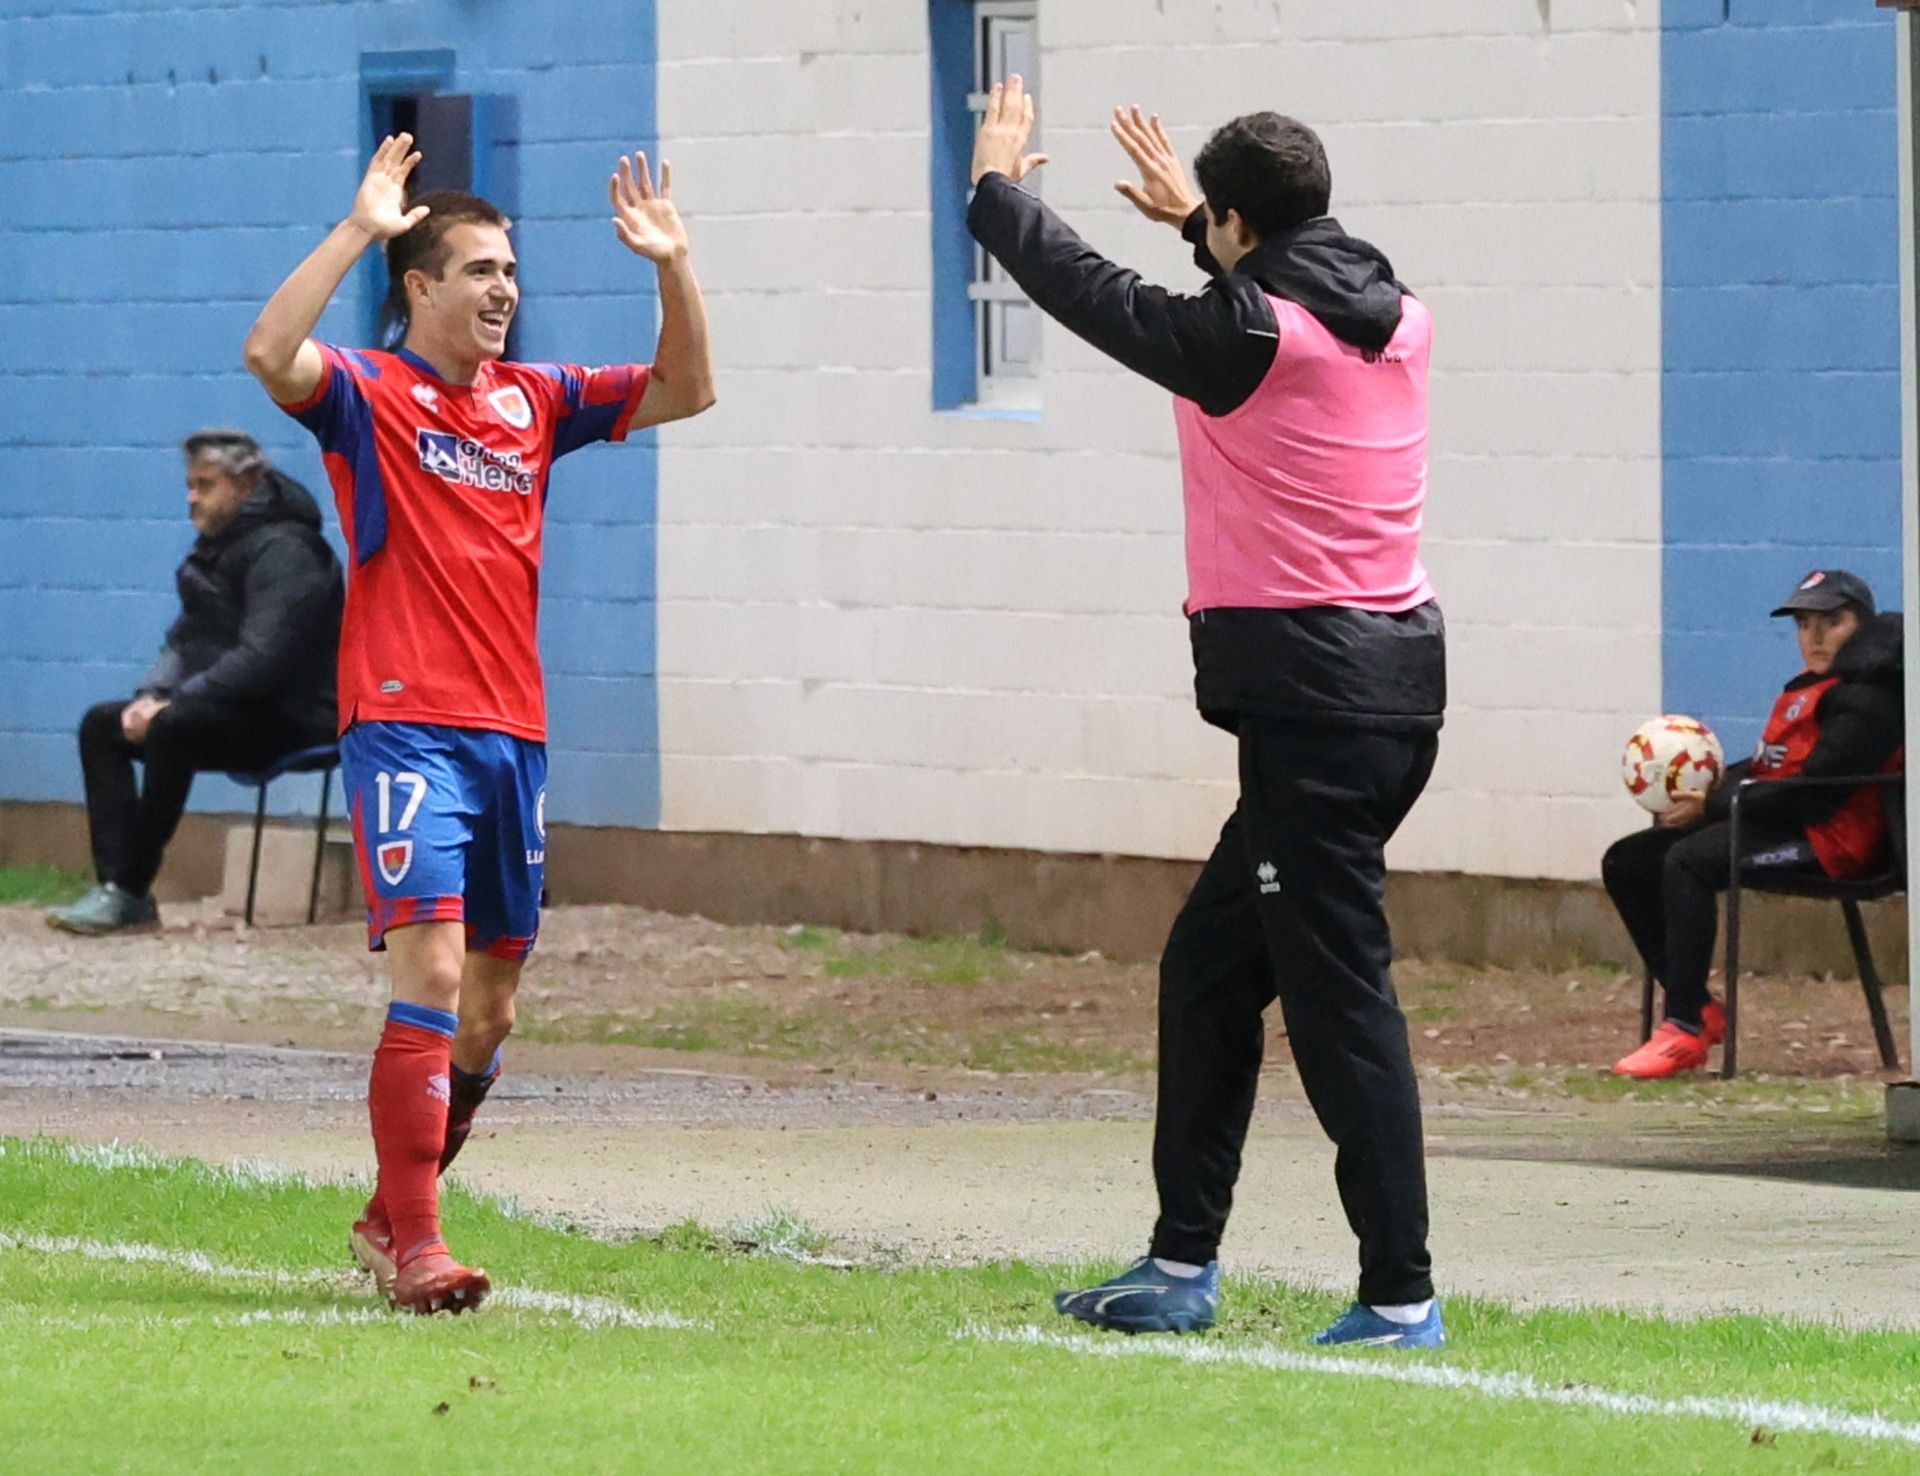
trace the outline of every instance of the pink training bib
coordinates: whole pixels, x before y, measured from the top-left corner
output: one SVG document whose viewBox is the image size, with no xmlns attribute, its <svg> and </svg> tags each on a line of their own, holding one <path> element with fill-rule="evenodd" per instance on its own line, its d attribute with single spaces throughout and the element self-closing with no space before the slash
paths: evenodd
<svg viewBox="0 0 1920 1476">
<path fill-rule="evenodd" d="M 1423 303 L 1407 295 L 1393 340 L 1380 352 L 1365 351 L 1339 340 L 1303 307 L 1270 296 L 1279 332 L 1279 348 L 1266 378 L 1248 401 L 1227 416 L 1210 417 L 1195 402 L 1176 398 L 1175 411 L 1183 466 L 1189 594 L 1185 613 L 1218 607 L 1293 608 L 1331 605 L 1390 613 L 1414 608 L 1434 595 L 1417 553 L 1427 484 L 1428 378 L 1432 320 Z"/>
</svg>

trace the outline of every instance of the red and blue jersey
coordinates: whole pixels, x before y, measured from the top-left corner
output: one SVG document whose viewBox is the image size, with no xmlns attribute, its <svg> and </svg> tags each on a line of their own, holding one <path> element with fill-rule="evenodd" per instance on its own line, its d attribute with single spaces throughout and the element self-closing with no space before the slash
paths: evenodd
<svg viewBox="0 0 1920 1476">
<path fill-rule="evenodd" d="M 648 365 L 600 367 L 485 361 L 470 386 L 449 383 L 415 353 L 342 349 L 322 344 L 325 372 L 309 399 L 281 407 L 313 433 L 320 445 L 351 557 L 339 663 L 339 714 L 342 731 L 357 721 L 427 723 L 495 731 L 543 742 L 546 726 L 536 624 L 544 508 L 551 466 L 560 456 L 596 441 L 619 441 L 648 384 Z"/>
</svg>

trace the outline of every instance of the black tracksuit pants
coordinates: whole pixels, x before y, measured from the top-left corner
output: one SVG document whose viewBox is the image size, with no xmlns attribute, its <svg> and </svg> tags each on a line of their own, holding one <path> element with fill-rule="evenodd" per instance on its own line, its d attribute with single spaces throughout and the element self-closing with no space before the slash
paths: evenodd
<svg viewBox="0 0 1920 1476">
<path fill-rule="evenodd" d="M 1615 842 L 1602 857 L 1603 883 L 1648 969 L 1665 987 L 1665 1017 L 1697 1028 L 1701 1026 L 1718 927 L 1717 897 L 1730 883 L 1729 825 L 1722 821 L 1682 829 L 1658 827 L 1636 831 Z M 1802 829 L 1749 822 L 1742 824 L 1742 876 L 1826 876 Z"/>
<path fill-rule="evenodd" d="M 132 744 L 123 736 L 120 718 L 127 701 L 104 702 L 88 710 L 79 728 L 79 741 L 95 870 L 100 882 L 113 882 L 136 896 L 150 889 L 186 804 L 196 771 L 257 769 L 300 747 L 329 741 L 331 735 L 303 732 L 272 709 L 185 697 L 176 699 L 153 718 L 143 744 Z M 144 783 L 136 783 L 134 760 L 144 765 Z"/>
<path fill-rule="evenodd" d="M 1307 1098 L 1337 1149 L 1336 1182 L 1346 1215 L 1359 1241 L 1359 1300 L 1375 1305 L 1419 1302 L 1433 1295 L 1420 1105 L 1405 1023 L 1389 978 L 1391 948 L 1384 906 L 1384 847 L 1425 787 L 1437 752 L 1437 735 L 1310 726 L 1249 718 L 1240 724 L 1240 802 L 1172 929 L 1161 965 L 1158 1097 L 1153 1161 L 1161 1208 L 1150 1253 L 1195 1264 L 1214 1260 L 1230 1211 L 1264 1051 L 1264 1008 L 1277 997 Z"/>
</svg>

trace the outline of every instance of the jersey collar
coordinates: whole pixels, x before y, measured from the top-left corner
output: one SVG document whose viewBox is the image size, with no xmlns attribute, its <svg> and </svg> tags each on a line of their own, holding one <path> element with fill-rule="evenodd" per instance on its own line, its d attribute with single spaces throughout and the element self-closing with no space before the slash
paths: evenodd
<svg viewBox="0 0 1920 1476">
<path fill-rule="evenodd" d="M 476 389 L 487 374 L 490 366 L 497 360 L 482 360 L 472 385 L 459 385 L 446 380 L 432 363 L 409 349 L 402 347 L 395 351 L 397 357 L 424 375 L 448 388 L 469 391 Z"/>
</svg>

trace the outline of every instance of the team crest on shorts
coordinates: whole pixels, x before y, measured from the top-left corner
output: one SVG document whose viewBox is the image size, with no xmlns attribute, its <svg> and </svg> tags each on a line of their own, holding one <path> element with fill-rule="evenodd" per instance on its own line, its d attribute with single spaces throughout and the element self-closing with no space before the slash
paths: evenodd
<svg viewBox="0 0 1920 1476">
<path fill-rule="evenodd" d="M 381 843 L 376 850 L 376 863 L 381 879 L 389 886 L 398 886 L 409 871 L 413 854 L 414 844 L 411 839 Z"/>
<path fill-rule="evenodd" d="M 531 405 L 524 391 L 517 385 L 490 392 L 488 402 L 507 424 L 517 429 L 527 429 L 532 424 L 533 414 Z"/>
</svg>

